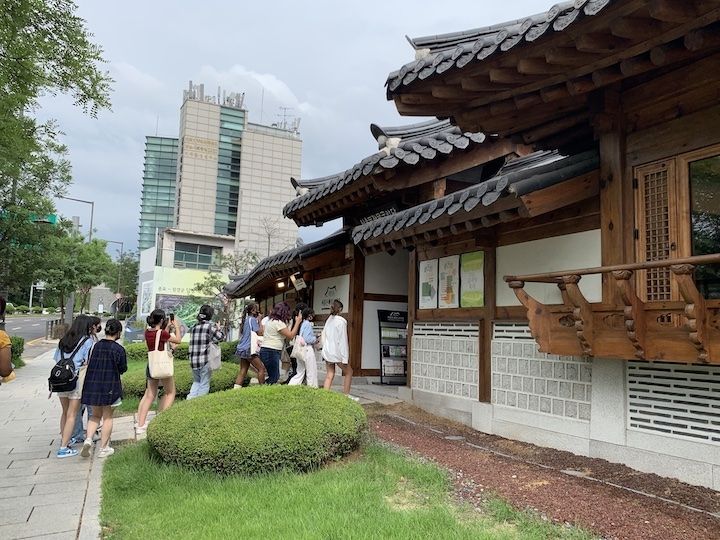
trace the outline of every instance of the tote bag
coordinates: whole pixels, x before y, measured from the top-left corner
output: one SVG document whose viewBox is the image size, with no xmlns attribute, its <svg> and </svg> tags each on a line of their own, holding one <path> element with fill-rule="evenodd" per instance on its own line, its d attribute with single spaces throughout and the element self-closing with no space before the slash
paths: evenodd
<svg viewBox="0 0 720 540">
<path fill-rule="evenodd" d="M 221 367 L 221 349 L 219 345 L 213 342 L 209 342 L 207 349 L 208 357 L 208 362 L 210 371 L 218 371 Z"/>
<path fill-rule="evenodd" d="M 174 374 L 174 366 L 172 357 L 165 348 L 162 350 L 158 350 L 161 332 L 161 330 L 156 330 L 155 351 L 148 351 L 148 361 L 150 376 L 155 379 L 162 379 L 172 377 Z"/>
</svg>

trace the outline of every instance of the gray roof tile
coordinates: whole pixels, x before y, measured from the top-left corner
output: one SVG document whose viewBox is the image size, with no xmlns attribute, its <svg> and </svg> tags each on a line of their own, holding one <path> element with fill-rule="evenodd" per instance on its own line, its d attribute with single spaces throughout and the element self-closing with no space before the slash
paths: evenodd
<svg viewBox="0 0 720 540">
<path fill-rule="evenodd" d="M 453 215 L 461 211 L 470 212 L 479 205 L 490 206 L 502 198 L 521 196 L 597 169 L 599 161 L 597 150 L 594 150 L 571 156 L 563 156 L 555 151 L 540 151 L 514 160 L 504 165 L 495 177 L 437 200 L 430 201 L 383 218 L 355 227 L 352 234 L 353 240 L 356 244 L 366 240 L 411 227 L 417 223 L 424 224 L 430 223 L 446 214 Z"/>
<path fill-rule="evenodd" d="M 447 156 L 455 150 L 465 150 L 473 144 L 481 144 L 487 139 L 484 133 L 462 133 L 459 128 L 450 124 L 449 120 L 432 120 L 403 126 L 381 127 L 375 124 L 370 125 L 371 131 L 382 150 L 365 158 L 346 171 L 325 177 L 296 181 L 300 186 L 310 188 L 308 192 L 289 202 L 283 210 L 284 216 L 290 216 L 298 210 L 330 194 L 342 189 L 361 178 L 374 174 L 379 169 L 392 169 L 401 165 L 411 167 L 437 158 L 439 153 Z M 386 150 L 387 140 L 400 138 L 398 145 Z"/>
<path fill-rule="evenodd" d="M 558 32 L 563 31 L 585 16 L 595 16 L 612 1 L 610 0 L 576 0 L 558 3 L 545 12 L 520 19 L 466 31 L 408 39 L 415 50 L 429 50 L 428 54 L 420 60 L 414 60 L 400 69 L 389 74 L 386 82 L 388 97 L 390 100 L 399 88 L 411 84 L 417 79 L 424 80 L 430 77 L 444 73 L 453 68 L 461 69 L 490 57 L 498 51 L 506 51 L 523 43 L 535 41 L 550 32 Z M 417 73 L 417 77 L 407 77 L 409 69 Z M 422 62 L 422 67 L 418 70 L 418 62 Z"/>
</svg>

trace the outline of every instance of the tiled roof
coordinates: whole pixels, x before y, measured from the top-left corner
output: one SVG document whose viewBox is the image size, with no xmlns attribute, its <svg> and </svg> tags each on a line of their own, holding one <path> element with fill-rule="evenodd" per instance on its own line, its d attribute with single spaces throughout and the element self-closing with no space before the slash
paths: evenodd
<svg viewBox="0 0 720 540">
<path fill-rule="evenodd" d="M 576 0 L 556 4 L 545 12 L 525 18 L 467 31 L 408 39 L 416 51 L 416 60 L 405 65 L 398 70 L 389 74 L 386 84 L 388 99 L 392 99 L 393 95 L 401 88 L 409 85 L 418 80 L 424 80 L 441 74 L 454 67 L 460 69 L 509 50 L 526 42 L 532 42 L 550 33 L 562 31 L 579 19 L 597 14 L 610 4 L 613 0 Z"/>
<path fill-rule="evenodd" d="M 353 243 L 358 244 L 364 240 L 380 237 L 419 224 L 424 224 L 437 219 L 444 215 L 453 215 L 459 212 L 470 212 L 479 205 L 489 207 L 501 198 L 510 197 L 519 197 L 594 170 L 598 167 L 599 159 L 596 149 L 571 156 L 562 156 L 556 151 L 541 151 L 514 160 L 506 164 L 495 177 L 437 200 L 430 201 L 409 209 L 355 227 L 352 232 Z"/>
<path fill-rule="evenodd" d="M 396 167 L 412 167 L 451 153 L 456 150 L 464 150 L 473 145 L 482 143 L 486 138 L 483 133 L 463 133 L 457 126 L 452 126 L 448 120 L 432 120 L 421 123 L 398 127 L 382 127 L 372 124 L 370 130 L 378 142 L 380 151 L 367 157 L 344 172 L 320 178 L 298 181 L 297 185 L 311 189 L 306 193 L 296 198 L 286 205 L 283 210 L 284 216 L 291 217 L 293 213 L 330 194 L 337 192 L 361 178 L 368 176 L 384 169 L 392 169 Z"/>
<path fill-rule="evenodd" d="M 343 245 L 349 241 L 349 236 L 345 230 L 341 230 L 321 240 L 274 254 L 262 260 L 248 273 L 241 276 L 225 286 L 223 290 L 231 298 L 243 297 L 251 292 L 251 288 L 274 271 L 283 271 L 288 275 L 293 272 L 302 270 L 301 264 L 302 260 L 333 247 Z"/>
</svg>

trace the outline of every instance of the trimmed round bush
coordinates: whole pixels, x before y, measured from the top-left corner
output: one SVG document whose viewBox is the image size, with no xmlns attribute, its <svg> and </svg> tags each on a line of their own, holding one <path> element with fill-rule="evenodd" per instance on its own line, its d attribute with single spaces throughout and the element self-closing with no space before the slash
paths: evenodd
<svg viewBox="0 0 720 540">
<path fill-rule="evenodd" d="M 162 460 L 197 470 L 213 471 L 222 474 L 238 474 L 249 475 L 270 471 L 286 470 L 300 472 L 314 469 L 329 461 L 346 455 L 358 448 L 367 429 L 367 417 L 362 407 L 342 394 L 301 386 L 275 386 L 259 386 L 219 393 L 180 403 L 159 415 L 149 426 L 147 436 L 149 444 Z"/>
<path fill-rule="evenodd" d="M 213 373 L 211 378 L 210 393 L 233 388 L 239 369 L 238 365 L 230 362 L 223 362 L 221 369 Z M 184 398 L 188 395 L 193 381 L 189 361 L 176 359 L 174 363 L 174 372 L 177 398 Z M 145 392 L 146 382 L 146 371 L 143 369 L 126 373 L 121 376 L 124 395 L 128 397 L 132 396 L 141 398 Z M 147 359 L 146 350 L 145 351 L 145 360 Z"/>
</svg>

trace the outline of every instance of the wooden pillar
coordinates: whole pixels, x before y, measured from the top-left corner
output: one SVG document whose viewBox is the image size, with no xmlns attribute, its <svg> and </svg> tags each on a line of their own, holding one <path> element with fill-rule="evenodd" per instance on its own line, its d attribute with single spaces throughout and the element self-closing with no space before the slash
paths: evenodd
<svg viewBox="0 0 720 540">
<path fill-rule="evenodd" d="M 489 403 L 491 399 L 491 358 L 492 354 L 491 345 L 496 304 L 496 253 L 494 248 L 485 248 L 484 253 L 484 318 L 479 323 L 479 337 L 480 341 L 479 358 L 479 401 Z"/>
<path fill-rule="evenodd" d="M 408 275 L 408 327 L 406 353 L 407 357 L 407 386 L 411 388 L 412 364 L 412 337 L 413 327 L 416 315 L 417 303 L 417 292 L 418 288 L 417 279 L 417 262 L 418 264 L 417 250 L 415 249 L 409 252 Z"/>
<path fill-rule="evenodd" d="M 364 256 L 358 247 L 353 245 L 352 248 L 352 257 L 350 275 L 350 305 L 348 308 L 350 316 L 349 327 L 349 344 L 350 364 L 355 372 L 359 373 L 362 362 L 362 342 L 364 299 L 365 263 Z"/>
<path fill-rule="evenodd" d="M 626 177 L 626 156 L 624 124 L 620 91 L 616 87 L 605 90 L 601 104 L 601 111 L 595 117 L 594 122 L 595 132 L 599 139 L 601 188 L 600 193 L 601 223 L 601 265 L 605 266 L 632 262 L 632 246 L 630 241 L 633 224 L 632 206 L 628 206 L 628 201 L 632 201 L 630 179 Z M 603 302 L 622 305 L 622 299 L 611 275 L 603 273 L 602 280 L 603 292 L 602 296 Z"/>
</svg>

